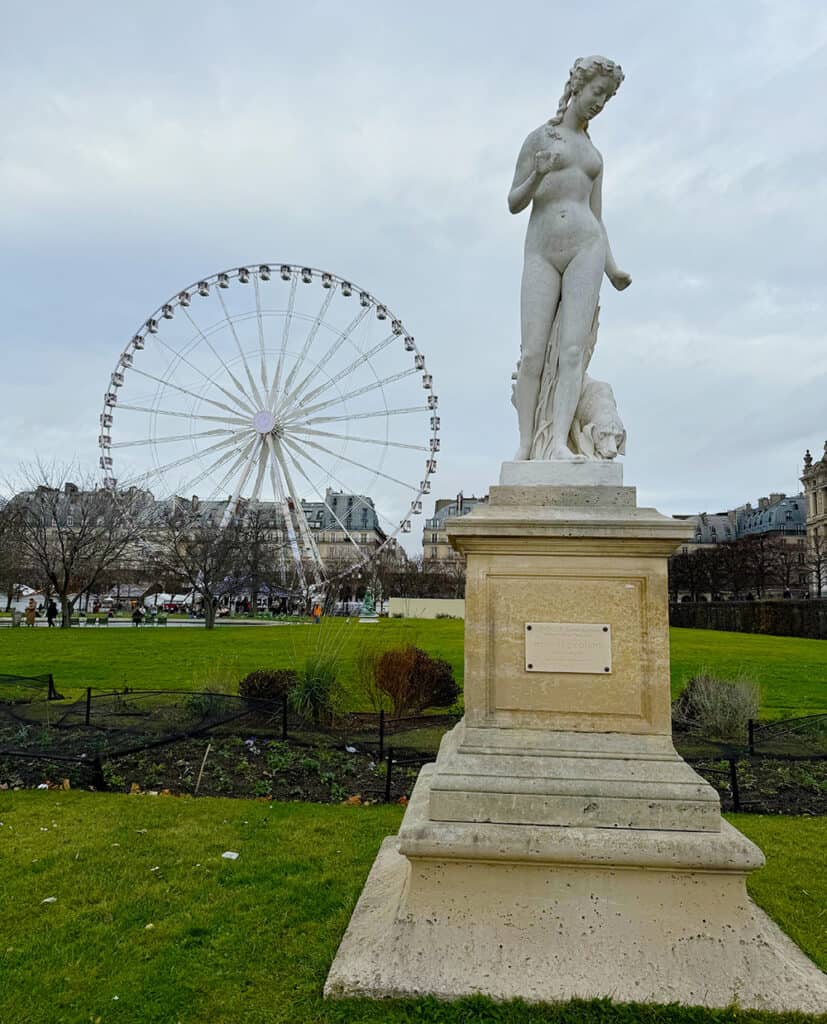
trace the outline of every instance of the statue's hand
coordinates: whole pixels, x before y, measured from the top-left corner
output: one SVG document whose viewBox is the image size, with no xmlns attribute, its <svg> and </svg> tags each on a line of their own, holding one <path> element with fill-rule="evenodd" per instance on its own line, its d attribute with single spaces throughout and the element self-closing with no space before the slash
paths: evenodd
<svg viewBox="0 0 827 1024">
<path fill-rule="evenodd" d="M 632 282 L 631 275 L 624 271 L 617 269 L 608 275 L 611 282 L 615 289 L 621 291 L 627 288 Z"/>
<path fill-rule="evenodd" d="M 544 149 L 536 152 L 534 158 L 535 170 L 541 177 L 558 167 L 561 159 L 561 153 Z"/>
</svg>

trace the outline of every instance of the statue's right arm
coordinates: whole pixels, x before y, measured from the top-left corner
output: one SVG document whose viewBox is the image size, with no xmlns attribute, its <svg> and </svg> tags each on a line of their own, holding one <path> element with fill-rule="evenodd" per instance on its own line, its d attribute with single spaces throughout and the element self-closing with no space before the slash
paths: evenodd
<svg viewBox="0 0 827 1024">
<path fill-rule="evenodd" d="M 518 157 L 515 173 L 511 189 L 508 196 L 508 204 L 511 214 L 517 214 L 527 207 L 532 200 L 542 177 L 535 167 L 535 157 L 538 147 L 536 137 L 536 132 L 532 132 L 524 142 Z"/>
</svg>

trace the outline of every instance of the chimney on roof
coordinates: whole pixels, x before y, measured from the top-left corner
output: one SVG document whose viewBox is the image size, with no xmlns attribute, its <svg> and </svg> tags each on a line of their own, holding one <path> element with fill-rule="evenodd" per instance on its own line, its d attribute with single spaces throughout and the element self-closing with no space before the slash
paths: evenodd
<svg viewBox="0 0 827 1024">
<path fill-rule="evenodd" d="M 760 497 L 758 500 L 758 510 L 766 510 L 769 506 L 769 499 L 766 497 Z"/>
<path fill-rule="evenodd" d="M 772 492 L 769 497 L 769 501 L 770 505 L 776 505 L 786 497 L 785 493 L 778 493 Z"/>
</svg>

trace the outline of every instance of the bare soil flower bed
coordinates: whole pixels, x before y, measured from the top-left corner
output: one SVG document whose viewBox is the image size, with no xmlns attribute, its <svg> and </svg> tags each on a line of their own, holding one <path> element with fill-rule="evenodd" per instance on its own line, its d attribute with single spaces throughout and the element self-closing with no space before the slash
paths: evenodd
<svg viewBox="0 0 827 1024">
<path fill-rule="evenodd" d="M 386 763 L 377 763 L 370 752 L 303 745 L 253 737 L 206 737 L 183 740 L 104 763 L 103 774 L 108 791 L 152 791 L 178 795 L 194 795 L 200 772 L 201 778 L 197 791 L 199 795 L 338 803 L 358 795 L 363 802 L 384 800 Z M 91 770 L 75 763 L 0 756 L 0 789 L 20 789 L 40 786 L 63 787 L 66 778 L 70 788 L 91 788 Z M 392 800 L 408 794 L 418 770 L 398 765 L 392 773 Z"/>
</svg>

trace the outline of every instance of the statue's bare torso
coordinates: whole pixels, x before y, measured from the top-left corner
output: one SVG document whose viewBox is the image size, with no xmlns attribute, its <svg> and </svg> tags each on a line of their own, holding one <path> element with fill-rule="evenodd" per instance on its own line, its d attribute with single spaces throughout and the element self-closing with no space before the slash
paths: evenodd
<svg viewBox="0 0 827 1024">
<path fill-rule="evenodd" d="M 599 113 L 622 79 L 621 69 L 599 57 L 576 63 L 558 117 L 530 133 L 520 150 L 508 205 L 514 214 L 532 205 L 525 243 L 521 301 L 521 357 L 514 398 L 520 426 L 520 446 L 515 459 L 530 459 L 540 382 L 549 349 L 549 337 L 556 316 L 560 325 L 552 413 L 551 458 L 570 460 L 582 458 L 572 453 L 567 442 L 583 380 L 587 350 L 604 271 L 618 290 L 626 287 L 632 279 L 615 265 L 602 220 L 602 158 L 586 132 L 588 121 Z"/>
</svg>

